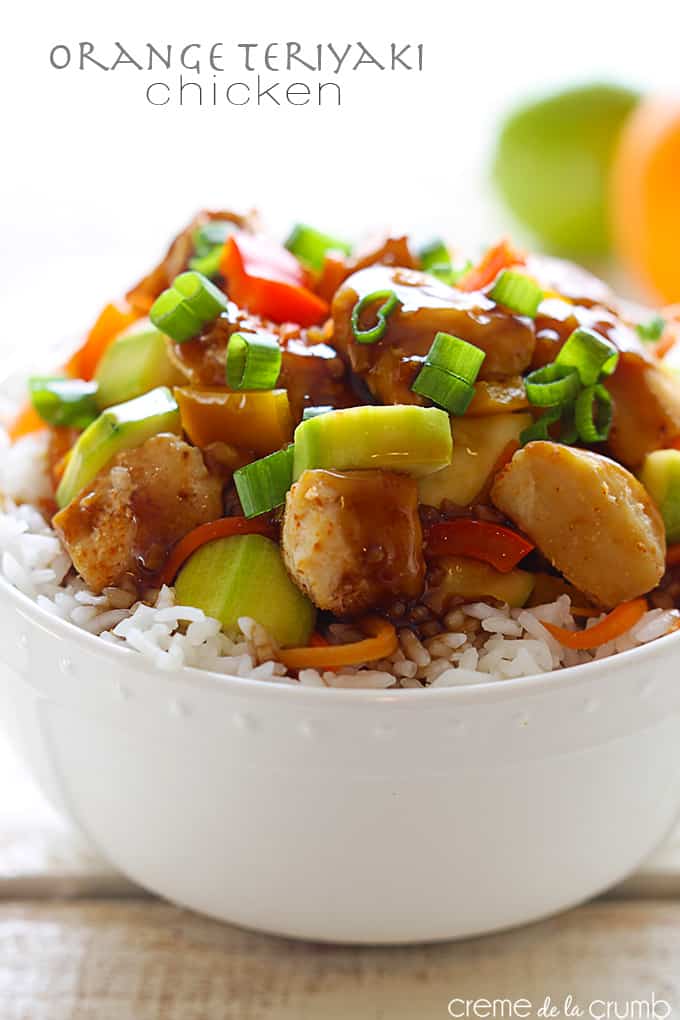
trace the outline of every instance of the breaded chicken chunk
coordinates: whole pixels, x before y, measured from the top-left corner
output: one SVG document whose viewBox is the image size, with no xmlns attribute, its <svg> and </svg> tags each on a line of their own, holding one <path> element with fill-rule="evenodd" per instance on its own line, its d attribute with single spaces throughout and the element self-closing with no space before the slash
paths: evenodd
<svg viewBox="0 0 680 1020">
<path fill-rule="evenodd" d="M 138 582 L 148 581 L 161 566 L 170 547 L 196 526 L 222 516 L 222 483 L 208 472 L 200 451 L 173 435 L 163 434 L 153 437 L 137 448 L 119 453 L 96 478 L 53 518 L 53 524 L 72 558 L 75 568 L 92 590 L 99 591 L 130 576 Z"/>
<path fill-rule="evenodd" d="M 351 616 L 391 602 L 398 598 L 412 599 L 421 595 L 424 583 L 423 540 L 417 505 L 418 497 L 416 481 L 409 476 L 376 470 L 341 472 L 308 469 L 288 492 L 282 536 L 284 560 L 293 579 L 318 607 L 343 616 Z"/>
<path fill-rule="evenodd" d="M 623 467 L 599 454 L 554 443 L 541 441 L 531 443 L 517 452 L 496 480 L 491 491 L 492 502 L 535 542 L 537 547 L 564 577 L 597 604 L 608 609 L 648 592 L 657 585 L 664 573 L 666 548 L 664 526 L 658 510 L 639 481 Z"/>
</svg>

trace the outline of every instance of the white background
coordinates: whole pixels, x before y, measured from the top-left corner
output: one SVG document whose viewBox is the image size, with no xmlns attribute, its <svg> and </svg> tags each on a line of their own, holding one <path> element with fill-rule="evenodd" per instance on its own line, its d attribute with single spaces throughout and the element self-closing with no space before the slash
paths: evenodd
<svg viewBox="0 0 680 1020">
<path fill-rule="evenodd" d="M 441 232 L 465 244 L 487 241 L 507 225 L 489 195 L 485 172 L 497 117 L 520 96 L 571 80 L 616 79 L 663 91 L 678 86 L 680 19 L 678 0 L 648 0 L 643 4 L 600 0 L 557 2 L 530 0 L 458 0 L 400 3 L 395 0 L 299 0 L 234 3 L 227 0 L 125 0 L 109 3 L 63 0 L 59 2 L 13 3 L 4 10 L 2 67 L 2 188 L 0 192 L 2 321 L 3 349 L 12 351 L 84 330 L 103 302 L 120 294 L 152 263 L 174 231 L 201 205 L 259 207 L 276 230 L 299 218 L 346 234 L 388 224 Z M 48 66 L 51 46 L 87 40 L 105 48 L 118 39 L 131 50 L 142 43 L 284 41 L 292 39 L 302 43 L 362 41 L 376 48 L 389 41 L 425 43 L 425 72 L 390 74 L 371 70 L 342 77 L 343 106 L 338 109 L 168 106 L 153 109 L 143 97 L 149 76 L 125 67 L 115 72 L 56 72 Z M 241 78 L 235 69 L 224 81 Z"/>
</svg>

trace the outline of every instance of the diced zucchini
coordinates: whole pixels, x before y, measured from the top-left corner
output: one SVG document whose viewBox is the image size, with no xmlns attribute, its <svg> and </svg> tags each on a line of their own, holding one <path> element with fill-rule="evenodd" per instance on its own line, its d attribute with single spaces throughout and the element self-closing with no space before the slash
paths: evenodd
<svg viewBox="0 0 680 1020">
<path fill-rule="evenodd" d="M 166 336 L 150 325 L 149 329 L 121 335 L 108 347 L 98 365 L 95 378 L 98 385 L 97 402 L 101 409 L 133 399 L 158 386 L 173 386 L 183 381 L 183 376 L 168 357 Z"/>
<path fill-rule="evenodd" d="M 667 541 L 671 543 L 680 542 L 680 450 L 670 449 L 656 451 L 647 455 L 640 473 L 640 480 L 659 508 L 665 525 Z"/>
<path fill-rule="evenodd" d="M 295 432 L 294 480 L 306 470 L 321 469 L 337 470 L 380 469 L 404 473 L 418 478 L 439 470 L 451 462 L 452 448 L 451 428 L 448 415 L 440 409 L 408 405 L 374 406 L 369 405 L 338 410 L 303 421 Z"/>
<path fill-rule="evenodd" d="M 486 563 L 469 558 L 452 556 L 438 558 L 436 567 L 444 573 L 440 581 L 426 592 L 424 600 L 438 614 L 446 613 L 452 600 L 461 597 L 472 601 L 493 598 L 514 608 L 522 607 L 531 595 L 534 585 L 534 575 L 526 571 L 516 569 L 507 573 L 501 573 Z"/>
<path fill-rule="evenodd" d="M 138 447 L 154 435 L 164 432 L 181 433 L 181 424 L 178 406 L 169 389 L 160 387 L 133 400 L 109 408 L 91 423 L 80 436 L 70 452 L 68 463 L 56 494 L 58 506 L 62 509 L 85 487 L 114 456 L 124 450 Z"/>
<path fill-rule="evenodd" d="M 275 542 L 263 536 L 254 534 L 217 539 L 202 546 L 191 556 L 178 575 L 175 586 L 177 604 L 194 606 L 220 621 L 225 629 L 235 628 L 240 617 L 251 617 L 262 625 L 281 647 L 305 646 L 314 627 L 315 613 L 313 605 L 297 588 L 287 573 L 280 550 Z"/>
<path fill-rule="evenodd" d="M 445 499 L 461 506 L 466 506 L 473 502 L 487 483 L 495 467 L 510 442 L 519 442 L 520 433 L 533 422 L 532 416 L 528 413 L 498 414 L 473 418 L 456 418 L 452 420 L 454 445 L 451 463 L 442 470 L 419 481 L 419 502 L 438 508 Z"/>
</svg>

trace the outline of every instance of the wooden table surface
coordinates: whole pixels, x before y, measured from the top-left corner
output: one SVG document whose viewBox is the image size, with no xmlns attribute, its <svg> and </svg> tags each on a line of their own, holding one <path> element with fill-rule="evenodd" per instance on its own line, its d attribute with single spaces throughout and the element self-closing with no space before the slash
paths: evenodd
<svg viewBox="0 0 680 1020">
<path fill-rule="evenodd" d="M 638 873 L 603 899 L 525 929 L 463 942 L 408 948 L 355 948 L 322 946 L 253 934 L 203 918 L 151 898 L 91 854 L 43 802 L 9 749 L 0 741 L 0 1020 L 290 1020 L 433 1020 L 447 1017 L 450 1000 L 529 1000 L 521 1016 L 546 1016 L 545 999 L 557 1010 L 547 1020 L 578 1016 L 617 1020 L 613 1009 L 633 1020 L 654 1020 L 651 1003 L 655 1001 L 658 1020 L 680 1013 L 680 833 L 676 833 Z M 508 1002 L 485 1015 L 508 1018 Z"/>
</svg>

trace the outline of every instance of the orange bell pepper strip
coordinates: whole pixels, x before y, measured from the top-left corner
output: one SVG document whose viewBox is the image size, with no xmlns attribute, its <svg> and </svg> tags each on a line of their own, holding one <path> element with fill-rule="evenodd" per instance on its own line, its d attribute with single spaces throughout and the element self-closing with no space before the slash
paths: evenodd
<svg viewBox="0 0 680 1020">
<path fill-rule="evenodd" d="M 159 578 L 160 584 L 171 585 L 184 562 L 201 546 L 216 539 L 245 534 L 259 534 L 272 539 L 276 538 L 276 531 L 270 520 L 259 518 L 248 519 L 244 517 L 235 516 L 222 518 L 196 527 L 181 539 L 173 548 L 164 566 Z"/>
<path fill-rule="evenodd" d="M 323 670 L 359 664 L 385 658 L 394 653 L 399 645 L 396 630 L 393 625 L 381 617 L 369 616 L 358 622 L 359 628 L 369 636 L 361 641 L 340 645 L 314 646 L 282 650 L 277 653 L 277 657 L 287 668 L 296 670 L 309 668 Z"/>
<path fill-rule="evenodd" d="M 90 380 L 94 375 L 98 364 L 105 351 L 114 339 L 130 325 L 141 317 L 141 312 L 127 306 L 123 308 L 111 303 L 105 306 L 88 334 L 84 344 L 78 349 L 67 363 L 66 368 L 67 373 L 72 377 Z"/>
<path fill-rule="evenodd" d="M 9 426 L 7 432 L 12 443 L 30 434 L 39 432 L 47 428 L 47 425 L 34 409 L 31 403 L 27 403 L 17 415 Z"/>
<path fill-rule="evenodd" d="M 510 529 L 489 522 L 466 518 L 459 518 L 434 524 L 427 532 L 425 550 L 426 556 L 434 557 L 451 555 L 468 557 L 486 562 L 501 573 L 507 573 L 513 570 L 522 559 L 536 547 L 530 541 Z"/>
<path fill-rule="evenodd" d="M 319 324 L 329 315 L 329 304 L 306 287 L 307 275 L 295 257 L 284 248 L 261 236 L 238 232 L 227 239 L 220 267 L 221 273 L 226 278 L 228 297 L 240 307 L 277 323 L 292 322 L 305 327 Z"/>
<path fill-rule="evenodd" d="M 482 290 L 494 282 L 501 270 L 526 263 L 526 256 L 515 249 L 508 240 L 504 239 L 486 253 L 478 265 L 469 270 L 456 284 L 457 289 L 468 292 Z"/>
<path fill-rule="evenodd" d="M 571 631 L 545 621 L 540 621 L 553 637 L 566 647 L 576 650 L 592 650 L 617 638 L 624 634 L 636 624 L 648 609 L 647 599 L 641 598 L 620 604 L 602 620 L 591 627 L 581 631 Z"/>
</svg>

